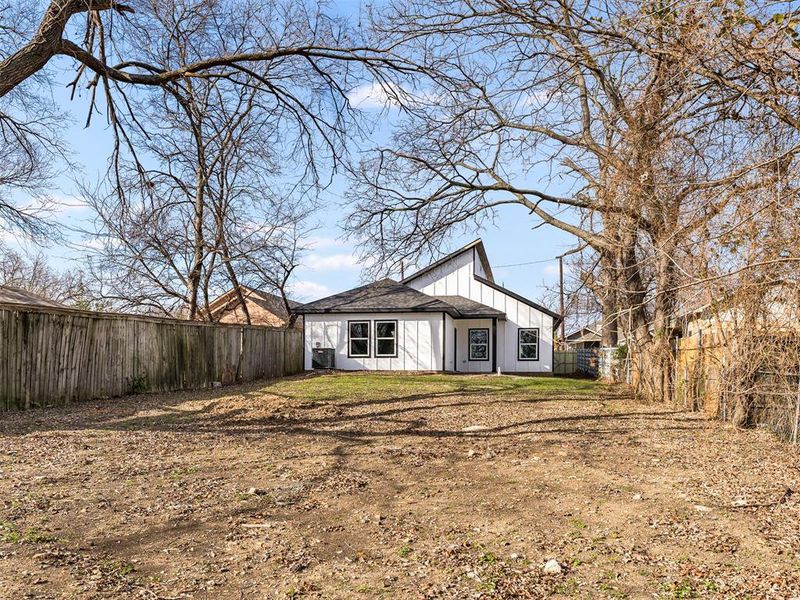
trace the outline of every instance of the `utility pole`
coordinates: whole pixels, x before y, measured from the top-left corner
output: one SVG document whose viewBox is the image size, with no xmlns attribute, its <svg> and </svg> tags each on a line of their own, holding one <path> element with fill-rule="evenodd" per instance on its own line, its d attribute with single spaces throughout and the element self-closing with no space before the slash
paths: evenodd
<svg viewBox="0 0 800 600">
<path fill-rule="evenodd" d="M 564 349 L 565 343 L 565 324 L 564 313 L 565 309 L 564 288 L 563 265 L 563 255 L 558 257 L 559 263 L 559 276 L 560 298 L 560 313 L 562 317 L 560 325 L 560 345 L 561 349 Z"/>
<path fill-rule="evenodd" d="M 562 316 L 562 320 L 560 326 L 560 341 L 562 349 L 566 348 L 565 322 L 564 315 L 566 308 L 565 304 L 564 287 L 563 261 L 564 257 L 581 251 L 589 245 L 586 242 L 558 256 L 559 264 L 559 276 L 560 298 L 560 312 Z"/>
</svg>

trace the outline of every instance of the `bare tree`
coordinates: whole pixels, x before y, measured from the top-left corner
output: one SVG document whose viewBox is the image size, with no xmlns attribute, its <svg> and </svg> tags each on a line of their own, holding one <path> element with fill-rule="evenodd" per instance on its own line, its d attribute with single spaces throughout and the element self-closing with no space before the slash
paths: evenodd
<svg viewBox="0 0 800 600">
<path fill-rule="evenodd" d="M 9 198 L 9 190 L 17 188 L 36 196 L 48 182 L 55 153 L 62 155 L 57 110 L 42 111 L 54 76 L 53 58 L 66 56 L 77 68 L 70 86 L 74 94 L 88 90 L 87 126 L 96 114 L 105 114 L 116 140 L 112 167 L 115 177 L 122 177 L 122 160 L 138 161 L 133 141 L 142 124 L 133 108 L 138 105 L 136 96 L 142 89 L 174 89 L 188 86 L 190 81 L 227 82 L 244 87 L 257 80 L 263 97 L 269 97 L 294 130 L 295 138 L 322 140 L 330 157 L 345 128 L 347 111 L 346 92 L 360 75 L 388 84 L 395 75 L 419 70 L 393 53 L 393 48 L 377 39 L 374 45 L 365 42 L 340 20 L 324 14 L 320 6 L 279 0 L 184 0 L 119 2 L 115 0 L 52 0 L 43 7 L 18 0 L 0 8 L 0 135 L 5 143 L 0 178 L 0 224 L 5 227 L 21 227 L 31 233 L 43 233 L 42 216 L 25 201 Z M 175 29 L 173 37 L 163 35 Z M 305 142 L 307 152 L 313 145 Z M 202 26 L 193 30 L 189 24 Z"/>
<path fill-rule="evenodd" d="M 727 92 L 685 66 L 677 51 L 705 34 L 693 26 L 694 14 L 678 10 L 647 12 L 634 3 L 486 2 L 476 3 L 446 2 L 408 3 L 395 9 L 389 28 L 404 33 L 421 30 L 439 41 L 425 46 L 440 51 L 439 63 L 449 72 L 444 84 L 394 138 L 391 148 L 379 149 L 360 171 L 358 194 L 364 198 L 347 221 L 350 231 L 366 236 L 368 252 L 379 252 L 385 266 L 426 253 L 436 253 L 453 230 L 489 220 L 500 205 L 518 205 L 542 222 L 572 234 L 598 254 L 598 278 L 611 302 L 609 317 L 619 317 L 638 358 L 641 392 L 649 398 L 665 399 L 669 387 L 671 319 L 677 308 L 682 256 L 692 235 L 721 217 L 735 194 L 728 192 L 761 184 L 773 165 L 794 153 L 795 143 L 781 156 L 759 154 L 760 146 L 748 143 L 756 131 L 726 112 Z M 609 21 L 619 28 L 630 22 L 633 33 L 624 38 L 608 35 Z M 562 194 L 547 190 L 558 179 Z"/>
<path fill-rule="evenodd" d="M 98 305 L 92 302 L 83 271 L 75 269 L 60 272 L 52 267 L 42 252 L 24 253 L 14 251 L 0 245 L 0 285 L 6 285 L 29 291 L 51 300 L 84 309 L 98 309 Z"/>
<path fill-rule="evenodd" d="M 282 293 L 300 255 L 295 233 L 311 209 L 307 191 L 318 182 L 319 146 L 338 153 L 338 139 L 345 132 L 336 126 L 325 129 L 325 110 L 316 94 L 307 95 L 303 115 L 291 109 L 263 78 L 246 72 L 237 79 L 193 79 L 167 84 L 130 105 L 137 117 L 131 140 L 135 153 L 122 153 L 101 190 L 86 193 L 98 216 L 97 236 L 104 242 L 92 268 L 101 294 L 127 309 L 155 310 L 168 314 L 184 313 L 190 319 L 212 316 L 208 307 L 214 296 L 233 288 L 249 322 L 241 285 L 271 289 Z M 240 46 L 260 29 L 251 13 L 184 13 L 178 22 L 171 21 L 175 12 L 165 11 L 161 38 L 152 29 L 141 43 L 153 53 L 152 61 L 165 52 L 191 58 L 195 46 Z M 275 181 L 280 174 L 297 179 L 294 187 L 277 188 Z M 305 166 L 299 170 L 280 168 L 282 162 L 298 158 Z M 332 118 L 339 119 L 342 107 L 336 107 Z M 295 73 L 299 85 L 303 74 Z M 320 141 L 315 128 L 324 134 Z"/>
</svg>

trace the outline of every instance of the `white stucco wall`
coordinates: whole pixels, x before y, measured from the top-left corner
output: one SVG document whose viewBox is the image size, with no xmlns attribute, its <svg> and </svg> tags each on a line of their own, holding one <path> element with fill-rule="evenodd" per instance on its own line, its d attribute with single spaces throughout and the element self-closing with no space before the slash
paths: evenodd
<svg viewBox="0 0 800 600">
<path fill-rule="evenodd" d="M 376 370 L 421 371 L 442 370 L 443 351 L 452 356 L 452 318 L 441 313 L 362 313 L 358 314 L 309 314 L 305 316 L 305 370 L 312 369 L 312 347 L 334 348 L 336 352 L 336 368 L 346 370 Z M 375 320 L 398 320 L 397 357 L 375 357 Z M 348 357 L 348 334 L 347 321 L 371 320 L 370 331 L 370 357 Z M 452 369 L 453 358 L 445 355 L 445 364 L 448 370 Z M 450 335 L 446 333 L 446 319 L 450 319 Z"/>
</svg>

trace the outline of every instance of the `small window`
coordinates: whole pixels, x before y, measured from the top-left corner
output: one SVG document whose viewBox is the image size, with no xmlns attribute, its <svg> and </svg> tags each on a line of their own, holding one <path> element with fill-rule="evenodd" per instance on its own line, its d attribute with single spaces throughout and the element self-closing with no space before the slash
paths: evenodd
<svg viewBox="0 0 800 600">
<path fill-rule="evenodd" d="M 539 354 L 539 328 L 529 328 L 527 329 L 518 329 L 518 360 L 538 360 Z"/>
<path fill-rule="evenodd" d="M 468 333 L 469 339 L 469 361 L 489 361 L 489 329 L 469 329 Z"/>
<path fill-rule="evenodd" d="M 348 339 L 348 357 L 370 357 L 370 321 L 348 321 L 349 338 Z"/>
<path fill-rule="evenodd" d="M 376 357 L 397 357 L 397 321 L 375 321 Z"/>
</svg>

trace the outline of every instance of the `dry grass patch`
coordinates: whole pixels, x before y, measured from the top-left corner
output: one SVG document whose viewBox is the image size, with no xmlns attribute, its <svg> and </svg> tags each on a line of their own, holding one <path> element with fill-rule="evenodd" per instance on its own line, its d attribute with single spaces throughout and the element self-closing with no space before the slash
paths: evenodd
<svg viewBox="0 0 800 600">
<path fill-rule="evenodd" d="M 701 417 L 632 401 L 625 390 L 584 380 L 483 376 L 344 374 L 303 377 L 207 392 L 135 397 L 0 417 L 0 596 L 58 598 L 642 598 L 788 598 L 800 596 L 800 492 L 800 459 L 798 452 L 761 431 L 739 432 Z M 541 567 L 552 557 L 560 562 L 561 574 L 546 574 Z"/>
</svg>

